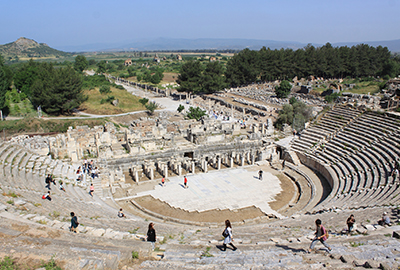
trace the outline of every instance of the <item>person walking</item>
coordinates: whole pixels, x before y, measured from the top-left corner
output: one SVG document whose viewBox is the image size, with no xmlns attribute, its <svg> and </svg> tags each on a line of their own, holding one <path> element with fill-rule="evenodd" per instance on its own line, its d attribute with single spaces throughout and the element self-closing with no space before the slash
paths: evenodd
<svg viewBox="0 0 400 270">
<path fill-rule="evenodd" d="M 156 232 L 154 228 L 154 223 L 150 223 L 148 227 L 147 236 L 147 241 L 150 242 L 151 242 L 152 248 L 154 251 L 156 239 Z"/>
<path fill-rule="evenodd" d="M 226 220 L 225 222 L 225 226 L 226 226 L 222 234 L 224 238 L 223 247 L 223 251 L 226 251 L 227 245 L 228 243 L 231 247 L 232 246 L 233 251 L 235 251 L 237 249 L 233 244 L 232 242 L 234 241 L 232 233 L 232 229 L 231 224 L 229 220 Z"/>
<path fill-rule="evenodd" d="M 93 198 L 94 187 L 92 183 L 90 186 L 89 196 L 90 194 Z"/>
<path fill-rule="evenodd" d="M 184 188 L 188 188 L 187 183 L 187 178 L 185 175 L 184 180 Z"/>
<path fill-rule="evenodd" d="M 263 178 L 263 171 L 261 170 L 260 169 L 258 173 L 259 175 L 259 180 L 261 180 L 262 182 Z"/>
<path fill-rule="evenodd" d="M 60 184 L 59 189 L 65 192 L 66 192 L 63 186 L 63 181 L 60 181 Z"/>
<path fill-rule="evenodd" d="M 50 188 L 51 184 L 51 178 L 49 173 L 45 179 L 46 186 L 44 187 L 47 188 L 50 190 L 51 190 L 51 186 Z"/>
<path fill-rule="evenodd" d="M 319 219 L 318 218 L 315 222 L 316 226 L 315 238 L 312 241 L 310 245 L 310 247 L 308 251 L 310 253 L 314 248 L 318 241 L 320 241 L 330 252 L 332 249 L 326 242 L 329 236 L 326 230 L 322 224 L 321 220 Z"/>
<path fill-rule="evenodd" d="M 165 185 L 165 178 L 163 176 L 161 183 L 164 188 Z"/>
<path fill-rule="evenodd" d="M 77 217 L 78 216 L 75 216 L 74 212 L 72 212 L 70 213 L 71 217 L 71 224 L 70 231 L 76 233 L 77 233 L 77 228 L 79 224 Z"/>
<path fill-rule="evenodd" d="M 352 213 L 348 219 L 347 219 L 346 223 L 348 227 L 348 234 L 350 234 L 354 227 L 355 221 L 354 215 Z"/>
</svg>

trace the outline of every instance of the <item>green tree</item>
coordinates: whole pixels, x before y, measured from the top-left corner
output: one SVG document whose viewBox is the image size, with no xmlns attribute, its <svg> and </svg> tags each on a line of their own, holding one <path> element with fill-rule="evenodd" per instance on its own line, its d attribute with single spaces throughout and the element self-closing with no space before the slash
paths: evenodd
<svg viewBox="0 0 400 270">
<path fill-rule="evenodd" d="M 102 85 L 101 87 L 100 85 L 99 91 L 102 95 L 103 94 L 111 93 L 110 86 L 108 85 Z"/>
<path fill-rule="evenodd" d="M 149 103 L 145 105 L 146 109 L 148 110 L 151 115 L 153 115 L 155 110 L 159 107 L 157 103 L 153 101 L 149 102 Z"/>
<path fill-rule="evenodd" d="M 97 68 L 97 73 L 102 74 L 100 73 L 105 73 L 107 69 L 107 64 L 105 60 L 103 60 L 97 63 L 98 70 Z"/>
<path fill-rule="evenodd" d="M 277 97 L 280 98 L 287 98 L 290 93 L 292 87 L 290 83 L 288 81 L 284 80 L 280 83 L 280 85 L 275 87 L 275 92 Z"/>
<path fill-rule="evenodd" d="M 227 85 L 225 81 L 225 79 L 224 72 L 222 64 L 218 62 L 209 62 L 206 66 L 206 67 L 202 75 L 201 84 L 202 91 L 206 93 L 213 93 L 221 90 L 228 86 Z"/>
<path fill-rule="evenodd" d="M 180 73 L 178 77 L 177 82 L 180 86 L 176 89 L 181 92 L 196 93 L 198 93 L 202 91 L 200 83 L 202 76 L 202 67 L 200 62 L 191 60 L 182 65 L 180 71 Z"/>
<path fill-rule="evenodd" d="M 291 126 L 298 131 L 304 130 L 304 124 L 311 119 L 312 115 L 312 111 L 311 111 L 310 107 L 306 106 L 306 104 L 300 101 L 291 99 L 292 104 L 287 104 L 283 105 L 282 110 L 279 111 L 279 116 L 277 120 L 274 124 L 280 130 L 284 124 L 292 125 Z"/>
<path fill-rule="evenodd" d="M 141 98 L 140 100 L 139 98 L 139 103 L 140 103 L 144 106 L 148 103 L 149 99 L 145 98 Z"/>
<path fill-rule="evenodd" d="M 10 75 L 8 73 L 9 70 L 8 67 L 4 66 L 4 60 L 2 56 L 0 54 L 0 110 L 2 110 L 6 109 L 6 94 L 9 89 L 11 85 Z"/>
<path fill-rule="evenodd" d="M 74 64 L 74 69 L 80 72 L 81 72 L 87 68 L 89 64 L 85 56 L 83 55 L 80 55 L 76 56 Z"/>
<path fill-rule="evenodd" d="M 197 121 L 201 119 L 202 117 L 206 115 L 206 111 L 205 111 L 198 107 L 194 108 L 193 107 L 189 107 L 189 111 L 186 116 L 190 119 L 196 119 Z"/>
<path fill-rule="evenodd" d="M 14 84 L 16 88 L 24 93 L 29 97 L 31 97 L 31 89 L 30 89 L 34 81 L 38 79 L 39 77 L 39 72 L 41 64 L 35 62 L 31 59 L 26 63 L 21 66 L 15 73 L 13 78 L 14 80 Z"/>
<path fill-rule="evenodd" d="M 182 104 L 180 104 L 177 109 L 177 110 L 180 114 L 185 108 Z"/>
<path fill-rule="evenodd" d="M 76 73 L 73 68 L 69 67 L 55 69 L 52 64 L 44 63 L 40 65 L 38 77 L 31 86 L 32 97 L 31 98 L 34 105 L 39 106 L 48 114 L 68 114 L 88 98 L 82 94 L 82 76 Z"/>
</svg>

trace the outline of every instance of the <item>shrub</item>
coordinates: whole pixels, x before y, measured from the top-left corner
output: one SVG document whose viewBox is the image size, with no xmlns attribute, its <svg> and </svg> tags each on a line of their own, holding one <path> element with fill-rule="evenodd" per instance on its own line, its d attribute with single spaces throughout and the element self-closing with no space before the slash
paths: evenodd
<svg viewBox="0 0 400 270">
<path fill-rule="evenodd" d="M 132 251 L 132 259 L 139 259 L 139 253 L 136 251 Z"/>
<path fill-rule="evenodd" d="M 108 96 L 107 99 L 101 99 L 100 103 L 102 104 L 107 103 L 112 103 L 112 101 L 116 98 L 113 96 Z"/>
<path fill-rule="evenodd" d="M 99 90 L 101 94 L 104 94 L 111 93 L 110 86 L 108 85 L 104 85 L 100 86 Z"/>
</svg>

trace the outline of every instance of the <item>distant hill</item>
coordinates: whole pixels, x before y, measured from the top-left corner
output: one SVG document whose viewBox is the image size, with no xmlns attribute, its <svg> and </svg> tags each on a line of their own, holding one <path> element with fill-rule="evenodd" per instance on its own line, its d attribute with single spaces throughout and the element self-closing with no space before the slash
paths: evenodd
<svg viewBox="0 0 400 270">
<path fill-rule="evenodd" d="M 289 48 L 294 50 L 305 47 L 308 44 L 299 42 L 289 41 L 259 40 L 253 39 L 227 39 L 211 38 L 189 39 L 163 38 L 157 38 L 155 39 L 142 39 L 116 43 L 97 43 L 84 45 L 70 46 L 62 46 L 61 49 L 72 52 L 93 51 L 136 51 L 185 50 L 209 49 L 220 50 L 240 50 L 247 48 L 254 50 L 259 50 L 264 46 L 267 48 L 274 49 Z M 376 47 L 380 45 L 387 48 L 393 52 L 400 52 L 400 38 L 399 40 L 383 41 L 357 42 L 350 42 L 332 43 L 333 46 L 351 46 L 363 43 Z M 312 44 L 317 47 L 324 45 L 322 44 Z"/>
<path fill-rule="evenodd" d="M 70 54 L 62 51 L 51 48 L 47 44 L 43 43 L 39 43 L 31 39 L 26 38 L 22 37 L 17 40 L 11 43 L 3 44 L 5 45 L 0 45 L 0 53 L 6 61 L 10 61 L 14 60 L 18 58 L 39 58 L 46 57 L 55 58 L 69 56 Z"/>
</svg>

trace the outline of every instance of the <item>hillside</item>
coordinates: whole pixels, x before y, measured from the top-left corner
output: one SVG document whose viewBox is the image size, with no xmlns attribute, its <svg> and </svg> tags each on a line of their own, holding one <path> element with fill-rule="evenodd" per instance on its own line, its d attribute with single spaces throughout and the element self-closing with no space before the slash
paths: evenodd
<svg viewBox="0 0 400 270">
<path fill-rule="evenodd" d="M 50 47 L 44 43 L 39 43 L 31 39 L 22 37 L 17 40 L 11 43 L 3 44 L 5 45 L 0 45 L 0 53 L 6 61 L 10 61 L 15 60 L 19 58 L 55 58 L 69 56 L 69 53 L 57 50 Z"/>
</svg>

